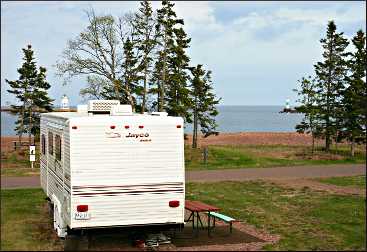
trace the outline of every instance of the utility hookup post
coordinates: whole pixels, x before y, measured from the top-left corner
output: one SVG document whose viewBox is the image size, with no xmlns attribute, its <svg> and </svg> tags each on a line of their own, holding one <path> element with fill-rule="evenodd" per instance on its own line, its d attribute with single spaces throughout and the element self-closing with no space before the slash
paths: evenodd
<svg viewBox="0 0 367 252">
<path fill-rule="evenodd" d="M 35 157 L 35 145 L 30 145 L 29 156 L 30 154 L 31 169 L 35 168 L 34 167 Z"/>
</svg>

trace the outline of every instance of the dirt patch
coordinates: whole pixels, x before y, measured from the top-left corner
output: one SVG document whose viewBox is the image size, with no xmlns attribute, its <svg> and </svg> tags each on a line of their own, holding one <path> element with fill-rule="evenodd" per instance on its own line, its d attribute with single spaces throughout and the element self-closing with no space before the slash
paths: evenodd
<svg viewBox="0 0 367 252">
<path fill-rule="evenodd" d="M 197 237 L 192 229 L 192 222 L 186 224 L 182 232 L 177 231 L 173 237 L 173 232 L 166 232 L 167 235 L 171 237 L 172 244 L 165 244 L 158 247 L 154 247 L 153 250 L 166 251 L 185 251 L 190 250 L 194 251 L 205 250 L 215 250 L 219 251 L 228 250 L 234 251 L 251 250 L 261 250 L 264 245 L 276 243 L 280 238 L 278 235 L 271 235 L 263 230 L 259 230 L 245 223 L 239 222 L 233 224 L 233 233 L 230 234 L 228 224 L 221 221 L 216 221 L 216 227 L 211 233 L 211 237 L 209 237 L 206 229 L 201 229 Z M 80 239 L 78 249 L 86 250 L 99 251 L 105 250 L 112 251 L 148 251 L 153 249 L 148 247 L 142 248 L 134 247 L 131 240 L 133 229 L 129 228 L 123 228 L 119 229 L 108 229 L 90 230 L 89 241 L 89 246 L 87 237 Z M 48 209 L 45 203 L 42 212 L 44 218 L 40 221 L 29 223 L 31 225 L 36 225 L 38 230 L 33 238 L 39 240 L 47 240 L 57 248 L 60 249 L 65 244 L 56 235 L 55 231 L 53 231 L 51 218 L 48 214 Z M 204 227 L 207 227 L 207 219 L 204 213 L 201 217 Z M 41 233 L 47 234 L 41 237 Z"/>
<path fill-rule="evenodd" d="M 178 251 L 206 251 L 254 251 L 261 250 L 266 244 L 274 244 L 279 241 L 280 237 L 279 235 L 274 235 L 270 234 L 264 230 L 260 230 L 243 222 L 238 222 L 233 224 L 233 233 L 230 235 L 228 224 L 221 221 L 216 221 L 216 227 L 211 233 L 211 237 L 208 237 L 207 230 L 200 230 L 199 237 L 191 240 L 187 240 L 184 242 L 174 242 Z M 192 231 L 191 222 L 185 229 L 184 233 L 177 236 L 182 235 L 189 236 Z M 206 215 L 202 215 L 203 225 L 206 226 L 207 220 Z"/>
<path fill-rule="evenodd" d="M 343 195 L 353 195 L 366 196 L 366 190 L 359 188 L 352 187 L 346 186 L 340 186 L 322 183 L 317 181 L 306 179 L 294 179 L 292 180 L 271 180 L 272 183 L 282 186 L 282 187 L 300 189 L 310 189 L 316 191 L 322 191 L 334 194 Z"/>
</svg>

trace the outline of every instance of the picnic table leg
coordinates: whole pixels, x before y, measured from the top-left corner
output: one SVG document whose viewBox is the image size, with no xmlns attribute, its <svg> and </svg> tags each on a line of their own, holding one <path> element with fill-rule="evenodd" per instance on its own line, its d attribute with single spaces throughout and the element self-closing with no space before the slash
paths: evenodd
<svg viewBox="0 0 367 252">
<path fill-rule="evenodd" d="M 194 233 L 195 227 L 195 213 L 196 212 L 192 211 L 192 229 Z"/>
<path fill-rule="evenodd" d="M 191 213 L 187 220 L 185 221 L 188 222 L 189 222 L 193 216 L 193 212 L 191 212 Z"/>
<path fill-rule="evenodd" d="M 208 213 L 208 235 L 210 238 L 210 213 Z"/>
<path fill-rule="evenodd" d="M 200 222 L 202 228 L 204 228 L 204 226 L 201 219 L 199 213 L 198 215 L 198 219 Z"/>
<path fill-rule="evenodd" d="M 232 233 L 232 222 L 230 222 L 230 233 Z"/>
<path fill-rule="evenodd" d="M 199 220 L 200 216 L 199 218 L 199 212 L 195 212 L 197 213 L 197 222 L 196 229 L 197 227 L 196 233 L 197 231 L 197 237 L 199 234 Z"/>
</svg>

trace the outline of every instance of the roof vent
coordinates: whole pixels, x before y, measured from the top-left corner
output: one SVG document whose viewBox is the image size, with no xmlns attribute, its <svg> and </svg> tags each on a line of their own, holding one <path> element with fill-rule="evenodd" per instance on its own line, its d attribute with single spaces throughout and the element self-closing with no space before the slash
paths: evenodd
<svg viewBox="0 0 367 252">
<path fill-rule="evenodd" d="M 113 105 L 112 107 L 111 105 L 110 115 L 113 116 L 131 115 L 133 114 L 131 105 Z"/>
<path fill-rule="evenodd" d="M 88 103 L 88 112 L 95 113 L 95 114 L 100 113 L 110 113 L 112 105 L 120 105 L 120 102 L 117 100 L 90 100 Z"/>
</svg>

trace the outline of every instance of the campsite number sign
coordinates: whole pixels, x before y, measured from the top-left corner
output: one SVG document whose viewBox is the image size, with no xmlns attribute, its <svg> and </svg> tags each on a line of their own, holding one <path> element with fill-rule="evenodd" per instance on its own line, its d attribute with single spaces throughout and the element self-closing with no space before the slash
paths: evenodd
<svg viewBox="0 0 367 252">
<path fill-rule="evenodd" d="M 35 145 L 30 145 L 29 154 L 31 165 L 32 169 L 33 167 L 33 162 L 37 161 L 36 160 L 35 155 Z"/>
</svg>

